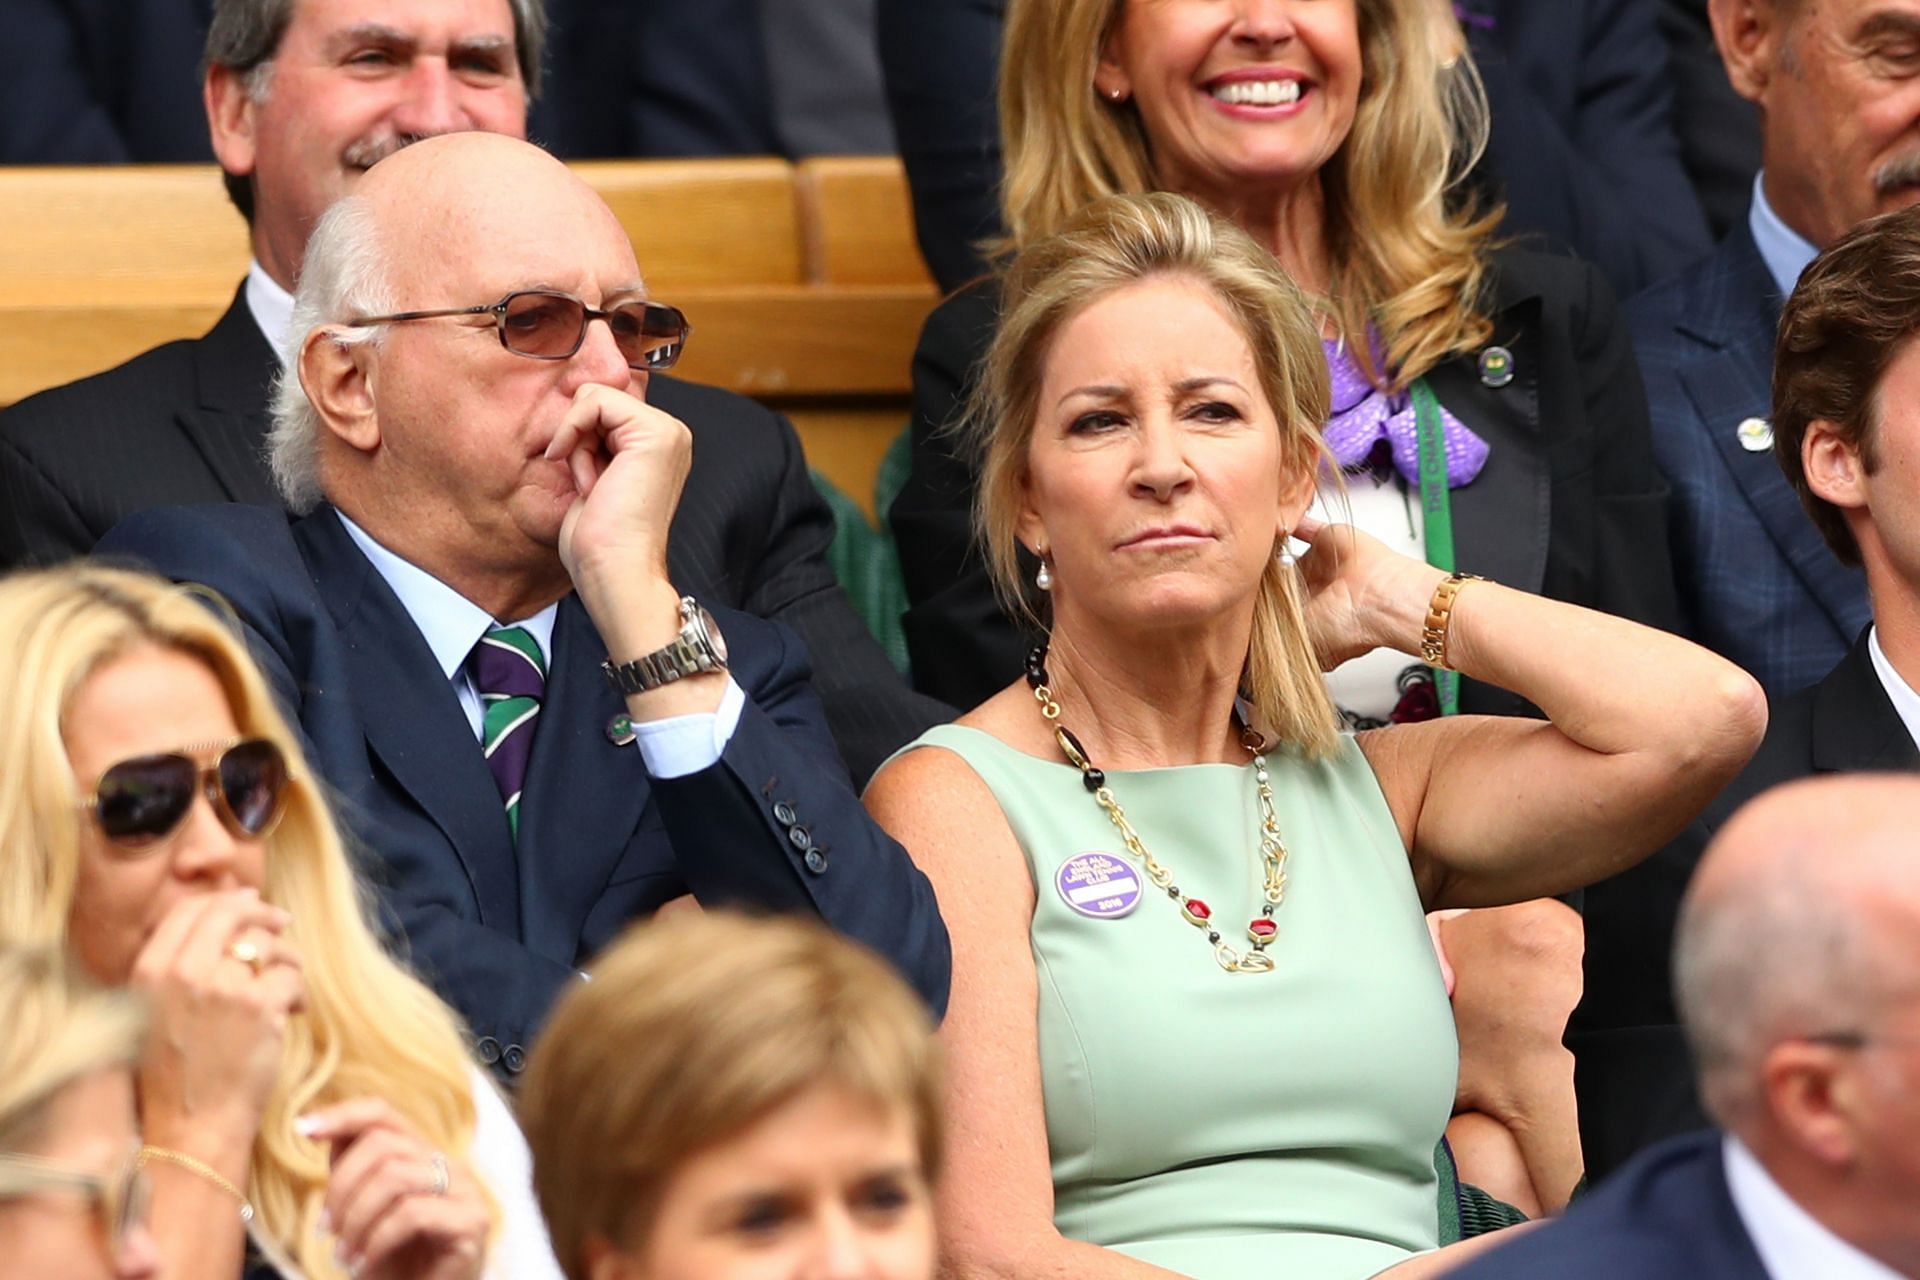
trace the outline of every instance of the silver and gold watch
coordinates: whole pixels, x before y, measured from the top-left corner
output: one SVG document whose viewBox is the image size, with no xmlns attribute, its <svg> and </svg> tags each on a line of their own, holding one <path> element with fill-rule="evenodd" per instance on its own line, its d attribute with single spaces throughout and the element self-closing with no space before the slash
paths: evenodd
<svg viewBox="0 0 1920 1280">
<path fill-rule="evenodd" d="M 674 640 L 662 648 L 630 662 L 616 665 L 610 659 L 602 663 L 602 669 L 611 684 L 623 697 L 649 691 L 691 675 L 725 669 L 727 665 L 727 647 L 713 616 L 690 595 L 679 600 L 681 630 Z"/>
</svg>

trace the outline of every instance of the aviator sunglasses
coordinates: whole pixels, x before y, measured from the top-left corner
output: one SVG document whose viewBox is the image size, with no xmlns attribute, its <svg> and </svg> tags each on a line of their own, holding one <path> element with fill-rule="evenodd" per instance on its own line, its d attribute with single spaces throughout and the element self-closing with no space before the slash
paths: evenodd
<svg viewBox="0 0 1920 1280">
<path fill-rule="evenodd" d="M 443 317 L 493 315 L 500 342 L 510 352 L 535 359 L 562 360 L 572 357 L 584 343 L 587 324 L 594 319 L 606 319 L 620 352 L 630 368 L 647 371 L 669 370 L 677 361 L 692 330 L 681 310 L 658 302 L 637 300 L 621 303 L 606 311 L 591 308 L 574 295 L 552 290 L 523 290 L 510 293 L 494 304 L 460 308 L 424 310 L 357 318 L 349 322 L 355 326 L 406 322 Z"/>
<path fill-rule="evenodd" d="M 190 811 L 196 793 L 204 794 L 228 830 L 239 839 L 258 839 L 269 833 L 280 815 L 290 774 L 283 754 L 271 741 L 256 738 L 195 745 L 175 752 L 142 756 L 118 762 L 106 770 L 85 803 L 106 839 L 123 850 L 142 853 L 155 848 L 176 832 Z M 211 751 L 219 754 L 202 763 Z"/>
</svg>

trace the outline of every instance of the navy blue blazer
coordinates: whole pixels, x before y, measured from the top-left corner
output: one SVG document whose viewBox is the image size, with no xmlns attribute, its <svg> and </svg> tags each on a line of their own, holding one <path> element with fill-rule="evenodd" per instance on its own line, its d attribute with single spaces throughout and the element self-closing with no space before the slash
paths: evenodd
<svg viewBox="0 0 1920 1280">
<path fill-rule="evenodd" d="M 1666 67 L 1670 49 L 1658 26 L 1658 7 L 1647 0 L 1466 0 L 1465 31 L 1488 98 L 1490 123 L 1488 147 L 1477 174 L 1506 205 L 1504 233 L 1543 237 L 1545 247 L 1572 252 L 1597 265 L 1619 296 L 1626 297 L 1677 272 L 1711 248 L 1708 225 L 1683 163 L 1673 110 L 1675 87 Z"/>
<path fill-rule="evenodd" d="M 1654 450 L 1671 488 L 1670 521 L 1675 569 L 1690 636 L 1751 671 L 1772 696 L 1794 692 L 1819 680 L 1838 663 L 1870 617 L 1863 574 L 1833 557 L 1769 450 L 1749 451 L 1737 434 L 1743 420 L 1769 417 L 1773 353 L 1782 300 L 1744 221 L 1702 263 L 1631 301 L 1626 315 L 1649 399 Z"/>
<path fill-rule="evenodd" d="M 103 540 L 98 552 L 142 561 L 170 578 L 206 584 L 230 602 L 272 687 L 336 799 L 341 823 L 368 855 L 368 876 L 410 945 L 413 963 L 480 1036 L 479 1052 L 513 1074 L 553 997 L 629 923 L 688 891 L 704 904 L 812 913 L 893 960 L 937 1012 L 944 1007 L 951 958 L 931 887 L 900 847 L 868 818 L 848 780 L 811 687 L 806 651 L 788 628 L 727 609 L 714 610 L 729 643 L 732 672 L 749 699 L 736 731 L 716 766 L 667 782 L 649 778 L 637 747 L 613 743 L 607 726 L 625 707 L 599 671 L 605 648 L 577 597 L 562 600 L 555 625 L 549 679 L 525 785 L 518 847 L 458 697 L 399 600 L 327 507 L 301 520 L 266 508 L 229 505 L 155 510 L 130 517 Z M 749 936 L 737 956 L 715 956 L 751 979 Z"/>
<path fill-rule="evenodd" d="M 1721 1133 L 1706 1131 L 1686 1135 L 1646 1151 L 1572 1206 L 1561 1218 L 1520 1234 L 1507 1244 L 1447 1274 L 1450 1280 L 1613 1280 L 1629 1275 L 1636 1280 L 1771 1280 L 1736 1209 L 1726 1182 Z"/>
</svg>

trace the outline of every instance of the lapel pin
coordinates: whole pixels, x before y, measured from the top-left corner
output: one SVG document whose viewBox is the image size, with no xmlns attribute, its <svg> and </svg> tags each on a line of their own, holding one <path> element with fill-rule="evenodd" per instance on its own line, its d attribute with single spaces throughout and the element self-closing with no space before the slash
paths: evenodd
<svg viewBox="0 0 1920 1280">
<path fill-rule="evenodd" d="M 621 713 L 609 720 L 605 728 L 605 735 L 609 743 L 617 747 L 626 746 L 636 741 L 637 736 L 630 718 L 627 714 Z"/>
<path fill-rule="evenodd" d="M 1514 363 L 1512 354 L 1506 347 L 1496 345 L 1487 347 L 1480 355 L 1478 365 L 1480 379 L 1485 386 L 1496 389 L 1504 387 L 1512 382 L 1514 375 Z"/>
<path fill-rule="evenodd" d="M 1736 430 L 1737 438 L 1744 449 L 1751 452 L 1763 452 L 1772 448 L 1773 436 L 1770 422 L 1766 418 L 1748 417 L 1740 422 Z"/>
</svg>

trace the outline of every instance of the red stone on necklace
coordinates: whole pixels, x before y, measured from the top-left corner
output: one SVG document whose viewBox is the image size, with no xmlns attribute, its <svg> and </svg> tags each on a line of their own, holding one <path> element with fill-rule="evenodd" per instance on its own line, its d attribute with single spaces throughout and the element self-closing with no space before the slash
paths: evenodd
<svg viewBox="0 0 1920 1280">
<path fill-rule="evenodd" d="M 1270 941 L 1277 935 L 1277 925 L 1275 921 L 1269 918 L 1261 917 L 1254 919 L 1249 923 L 1247 932 L 1251 940 L 1257 943 L 1262 943 Z"/>
</svg>

